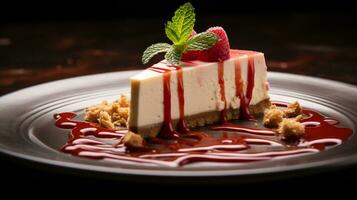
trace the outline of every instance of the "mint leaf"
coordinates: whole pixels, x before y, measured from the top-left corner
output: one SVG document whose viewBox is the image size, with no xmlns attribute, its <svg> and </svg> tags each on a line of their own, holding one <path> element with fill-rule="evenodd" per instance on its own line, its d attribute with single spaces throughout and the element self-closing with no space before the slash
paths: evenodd
<svg viewBox="0 0 357 200">
<path fill-rule="evenodd" d="M 191 3 L 188 2 L 178 8 L 175 12 L 175 14 L 171 21 L 168 22 L 165 28 L 165 32 L 168 38 L 175 44 L 182 44 L 187 40 L 191 33 L 193 29 L 195 21 L 195 15 L 194 8 Z"/>
<path fill-rule="evenodd" d="M 171 48 L 165 55 L 165 58 L 170 64 L 175 65 L 179 65 L 179 64 L 181 60 L 181 55 L 182 55 L 180 51 L 181 50 L 179 50 L 175 48 Z"/>
<path fill-rule="evenodd" d="M 152 57 L 160 53 L 166 52 L 170 51 L 173 47 L 169 44 L 165 43 L 157 43 L 148 47 L 144 52 L 142 58 L 142 63 L 145 64 L 149 62 Z"/>
<path fill-rule="evenodd" d="M 172 22 L 168 22 L 165 28 L 165 32 L 167 37 L 174 43 L 176 44 L 180 41 L 180 37 L 181 36 L 177 35 L 175 28 L 175 27 Z"/>
<path fill-rule="evenodd" d="M 195 50 L 205 50 L 210 48 L 216 44 L 218 42 L 219 38 L 217 35 L 211 32 L 203 32 L 194 36 L 187 41 L 187 45 L 184 51 L 185 52 Z"/>
</svg>

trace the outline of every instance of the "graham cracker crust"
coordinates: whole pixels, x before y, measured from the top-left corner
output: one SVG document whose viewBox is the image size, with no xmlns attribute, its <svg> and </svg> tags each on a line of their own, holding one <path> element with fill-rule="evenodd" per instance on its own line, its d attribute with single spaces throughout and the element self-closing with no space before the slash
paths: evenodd
<svg viewBox="0 0 357 200">
<path fill-rule="evenodd" d="M 195 115 L 185 117 L 187 124 L 190 128 L 200 127 L 212 124 L 219 122 L 221 113 L 220 111 L 212 111 L 210 112 L 202 113 Z M 153 138 L 157 136 L 161 128 L 162 123 L 158 123 L 160 124 L 155 124 L 141 127 L 129 126 L 129 130 L 138 134 L 145 138 Z M 249 106 L 249 110 L 252 115 L 257 116 L 261 116 L 266 108 L 270 108 L 271 103 L 269 98 L 259 102 L 258 104 L 252 105 Z M 227 120 L 239 119 L 239 109 L 227 109 L 226 116 Z M 173 119 L 173 124 L 175 128 L 179 119 Z"/>
</svg>

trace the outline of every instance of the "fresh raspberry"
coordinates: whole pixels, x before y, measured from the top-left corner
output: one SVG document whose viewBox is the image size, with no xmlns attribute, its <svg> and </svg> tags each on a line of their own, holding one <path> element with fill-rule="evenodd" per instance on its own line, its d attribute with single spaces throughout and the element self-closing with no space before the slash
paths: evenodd
<svg viewBox="0 0 357 200">
<path fill-rule="evenodd" d="M 200 52 L 201 51 L 189 51 L 187 52 L 182 54 L 182 61 L 187 62 L 187 61 L 198 60 L 198 59 Z"/>
<path fill-rule="evenodd" d="M 229 41 L 227 35 L 225 31 L 222 27 L 211 27 L 206 31 L 214 33 L 219 37 L 219 41 L 212 47 L 209 49 L 200 52 L 199 56 L 199 60 L 210 62 L 220 62 L 229 59 L 230 55 L 230 48 Z"/>
<path fill-rule="evenodd" d="M 188 61 L 197 60 L 199 56 L 200 51 L 189 51 L 187 52 L 183 54 L 182 53 L 182 57 L 181 60 L 185 62 Z M 194 30 L 193 30 L 190 35 L 189 38 L 193 37 L 193 36 L 197 35 L 196 31 Z"/>
</svg>

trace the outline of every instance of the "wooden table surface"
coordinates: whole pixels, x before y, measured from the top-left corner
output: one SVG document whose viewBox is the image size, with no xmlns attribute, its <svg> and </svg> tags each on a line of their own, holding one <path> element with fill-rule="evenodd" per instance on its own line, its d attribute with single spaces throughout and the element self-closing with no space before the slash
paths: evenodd
<svg viewBox="0 0 357 200">
<path fill-rule="evenodd" d="M 14 23 L 4 23 L 0 25 L 0 95 L 15 91 L 25 87 L 60 79 L 89 74 L 147 68 L 139 62 L 144 48 L 155 42 L 166 41 L 163 30 L 164 19 L 158 18 L 139 19 L 131 18 L 106 21 L 57 21 Z M 269 16 L 227 16 L 205 17 L 200 18 L 196 30 L 202 31 L 211 26 L 220 25 L 224 27 L 229 35 L 230 43 L 232 48 L 247 49 L 264 52 L 269 70 L 326 78 L 357 85 L 357 29 L 355 20 L 339 14 L 328 13 L 324 14 L 308 14 L 289 14 Z M 25 188 L 34 182 L 38 183 L 47 181 L 57 187 L 56 181 L 70 181 L 88 186 L 98 186 L 98 181 L 82 178 L 71 179 L 71 175 L 63 176 L 55 173 L 31 169 L 31 167 L 15 164 L 7 159 L 1 159 L 2 176 L 10 171 L 12 175 L 6 181 L 13 180 L 17 183 L 22 183 Z M 336 180 L 350 180 L 355 175 L 356 167 L 349 170 L 340 171 L 327 175 L 319 175 L 319 179 L 326 180 L 334 176 Z M 288 182 L 277 182 L 273 187 L 299 187 L 299 184 L 305 184 L 305 179 L 299 179 Z M 317 179 L 313 177 L 309 181 Z M 111 185 L 112 181 L 106 184 Z M 312 181 L 312 185 L 316 183 Z"/>
</svg>

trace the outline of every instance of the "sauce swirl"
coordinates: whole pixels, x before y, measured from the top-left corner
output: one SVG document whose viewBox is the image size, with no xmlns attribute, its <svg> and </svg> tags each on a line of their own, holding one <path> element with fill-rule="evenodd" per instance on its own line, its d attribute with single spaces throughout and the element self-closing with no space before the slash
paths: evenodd
<svg viewBox="0 0 357 200">
<path fill-rule="evenodd" d="M 62 151 L 73 155 L 96 159 L 107 159 L 122 162 L 127 162 L 170 167 L 176 167 L 198 162 L 209 162 L 238 163 L 260 161 L 292 156 L 309 154 L 319 152 L 330 146 L 336 146 L 347 140 L 353 134 L 351 129 L 338 126 L 338 121 L 325 116 L 315 111 L 307 109 L 303 109 L 304 115 L 308 116 L 301 121 L 305 126 L 306 134 L 298 144 L 292 146 L 281 141 L 275 136 L 274 130 L 263 128 L 244 126 L 232 122 L 228 122 L 210 127 L 210 131 L 200 131 L 190 130 L 189 132 L 181 133 L 177 132 L 177 137 L 171 138 L 156 138 L 147 140 L 144 147 L 129 147 L 123 144 L 122 139 L 127 131 L 126 129 L 118 130 L 113 130 L 102 128 L 94 123 L 72 120 L 77 114 L 68 112 L 54 115 L 57 127 L 71 130 L 69 138 L 66 144 L 62 147 Z M 277 106 L 286 106 L 286 104 L 276 103 Z"/>
</svg>

